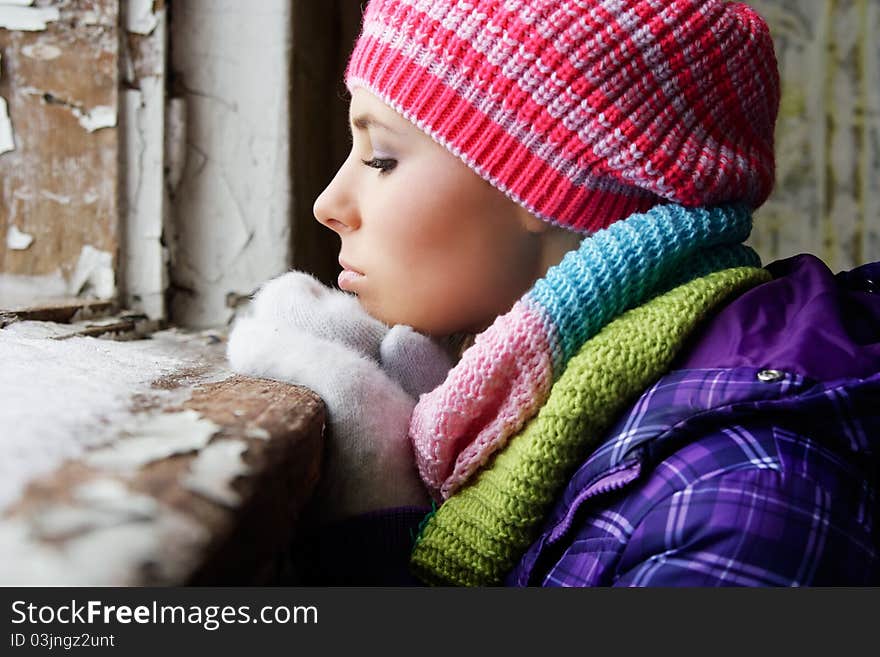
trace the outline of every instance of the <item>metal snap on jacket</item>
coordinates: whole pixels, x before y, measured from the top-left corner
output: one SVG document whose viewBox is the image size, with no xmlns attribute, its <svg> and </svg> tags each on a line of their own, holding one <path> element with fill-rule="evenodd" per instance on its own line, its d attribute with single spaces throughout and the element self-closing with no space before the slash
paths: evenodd
<svg viewBox="0 0 880 657">
<path fill-rule="evenodd" d="M 767 369 L 758 372 L 757 375 L 758 380 L 765 383 L 770 383 L 777 382 L 785 378 L 785 373 L 779 370 Z"/>
</svg>

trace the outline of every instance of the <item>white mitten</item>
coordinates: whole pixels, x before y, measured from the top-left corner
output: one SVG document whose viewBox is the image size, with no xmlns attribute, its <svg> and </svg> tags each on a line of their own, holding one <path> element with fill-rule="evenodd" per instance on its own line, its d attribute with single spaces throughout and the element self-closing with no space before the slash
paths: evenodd
<svg viewBox="0 0 880 657">
<path fill-rule="evenodd" d="M 389 329 L 379 346 L 381 364 L 386 373 L 400 383 L 409 394 L 416 399 L 421 395 L 434 389 L 444 381 L 452 365 L 449 355 L 437 342 L 405 325 L 395 325 Z"/>
<path fill-rule="evenodd" d="M 374 360 L 379 361 L 379 346 L 389 328 L 365 312 L 355 296 L 325 286 L 311 275 L 297 271 L 291 271 L 270 280 L 261 286 L 252 303 L 252 316 L 261 321 L 300 329 L 315 336 L 342 343 Z"/>
<path fill-rule="evenodd" d="M 402 325 L 390 327 L 370 316 L 359 303 L 356 296 L 325 286 L 312 276 L 302 272 L 292 271 L 270 280 L 261 287 L 252 303 L 252 317 L 266 323 L 297 328 L 315 336 L 343 344 L 374 360 L 414 398 L 433 389 L 443 381 L 452 365 L 450 357 L 440 345 L 430 338 Z"/>
<path fill-rule="evenodd" d="M 322 397 L 327 408 L 330 433 L 321 493 L 323 516 L 328 520 L 379 508 L 425 504 L 429 499 L 417 474 L 408 433 L 409 421 L 417 397 L 440 384 L 451 366 L 450 358 L 436 342 L 404 325 L 390 328 L 367 314 L 359 304 L 356 297 L 324 286 L 307 273 L 291 272 L 264 283 L 251 304 L 250 315 L 237 320 L 230 334 L 227 355 L 233 370 L 248 375 L 286 381 L 308 387 Z"/>
<path fill-rule="evenodd" d="M 381 508 L 428 504 L 429 499 L 417 472 L 407 429 L 415 401 L 373 361 L 342 344 L 311 335 L 303 331 L 266 322 L 254 317 L 238 319 L 229 337 L 227 355 L 233 370 L 247 375 L 284 381 L 309 387 L 323 399 L 327 408 L 329 432 L 322 481 L 318 497 L 322 519 L 329 521 Z"/>
</svg>

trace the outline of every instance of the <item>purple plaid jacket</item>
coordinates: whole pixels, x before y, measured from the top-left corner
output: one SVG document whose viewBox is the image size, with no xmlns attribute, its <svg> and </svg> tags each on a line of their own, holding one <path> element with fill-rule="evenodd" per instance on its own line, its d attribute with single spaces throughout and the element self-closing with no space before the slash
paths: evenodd
<svg viewBox="0 0 880 657">
<path fill-rule="evenodd" d="M 507 585 L 581 586 L 860 585 L 879 583 L 876 491 L 880 448 L 880 262 L 835 276 L 814 256 L 799 256 L 768 266 L 775 279 L 732 301 L 695 336 L 671 372 L 646 391 L 621 418 L 605 440 L 572 475 L 537 539 L 507 578 Z M 340 524 L 314 542 L 309 584 L 417 584 L 406 570 L 413 533 L 426 509 L 397 509 L 373 513 Z"/>
<path fill-rule="evenodd" d="M 728 306 L 701 332 L 676 368 L 650 388 L 620 419 L 605 442 L 576 470 L 538 537 L 506 581 L 512 585 L 579 586 L 720 586 L 865 585 L 879 582 L 876 495 L 877 457 L 880 446 L 880 293 L 880 263 L 835 277 L 814 257 L 801 256 L 771 265 L 775 280 L 755 289 Z"/>
</svg>

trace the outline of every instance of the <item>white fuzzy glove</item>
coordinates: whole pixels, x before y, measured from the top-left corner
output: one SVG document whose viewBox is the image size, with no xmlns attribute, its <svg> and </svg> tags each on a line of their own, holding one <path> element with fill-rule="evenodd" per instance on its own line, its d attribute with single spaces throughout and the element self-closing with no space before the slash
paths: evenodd
<svg viewBox="0 0 880 657">
<path fill-rule="evenodd" d="M 321 397 L 327 406 L 329 431 L 327 453 L 319 496 L 321 516 L 327 521 L 379 508 L 425 504 L 430 500 L 419 478 L 408 434 L 410 417 L 418 396 L 441 384 L 452 363 L 442 348 L 430 339 L 402 325 L 390 328 L 366 314 L 354 296 L 326 287 L 306 273 L 290 272 L 265 283 L 255 296 L 248 315 L 237 319 L 230 333 L 227 354 L 232 369 L 242 374 L 285 381 L 309 387 Z"/>
</svg>

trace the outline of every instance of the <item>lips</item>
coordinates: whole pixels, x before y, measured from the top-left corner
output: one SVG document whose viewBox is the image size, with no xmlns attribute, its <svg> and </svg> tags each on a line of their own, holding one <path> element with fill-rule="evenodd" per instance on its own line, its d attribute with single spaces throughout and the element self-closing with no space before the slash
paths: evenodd
<svg viewBox="0 0 880 657">
<path fill-rule="evenodd" d="M 338 287 L 342 290 L 351 292 L 355 292 L 357 284 L 364 276 L 363 273 L 353 268 L 353 267 L 340 257 L 339 259 L 339 263 L 343 270 L 338 277 Z"/>
<path fill-rule="evenodd" d="M 347 262 L 340 256 L 338 260 L 340 266 L 345 270 L 361 275 L 364 273 L 360 271 Z"/>
</svg>

